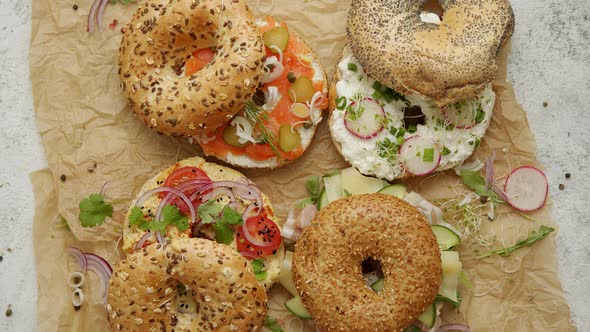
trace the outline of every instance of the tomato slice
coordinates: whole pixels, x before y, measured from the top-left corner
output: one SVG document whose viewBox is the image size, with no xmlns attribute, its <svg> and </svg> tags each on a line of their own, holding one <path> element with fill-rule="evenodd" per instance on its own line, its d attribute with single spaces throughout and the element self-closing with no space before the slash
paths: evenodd
<svg viewBox="0 0 590 332">
<path fill-rule="evenodd" d="M 163 185 L 167 187 L 176 187 L 190 180 L 194 180 L 201 179 L 210 181 L 210 179 L 205 172 L 200 169 L 196 167 L 186 166 L 187 167 L 182 167 L 175 170 L 167 177 Z M 170 203 L 178 208 L 180 212 L 186 215 L 190 215 L 190 209 L 183 200 L 176 196 Z M 196 208 L 203 202 L 198 198 L 193 201 L 193 206 Z M 182 192 L 188 197 L 189 197 L 197 190 L 187 190 Z M 160 197 L 164 197 L 163 193 Z"/>
<path fill-rule="evenodd" d="M 252 254 L 256 257 L 265 257 L 275 254 L 280 246 L 282 240 L 279 228 L 275 223 L 264 214 L 249 218 L 245 222 L 247 228 L 252 237 L 257 241 L 270 244 L 269 246 L 263 247 L 257 246 L 249 242 L 243 234 L 243 227 L 238 227 L 237 238 L 236 236 L 238 250 L 241 252 L 247 252 Z"/>
</svg>

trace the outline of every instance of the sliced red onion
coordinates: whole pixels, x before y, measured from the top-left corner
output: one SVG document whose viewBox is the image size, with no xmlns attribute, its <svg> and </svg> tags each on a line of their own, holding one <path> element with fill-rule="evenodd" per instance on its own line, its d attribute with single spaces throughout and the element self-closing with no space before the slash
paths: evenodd
<svg viewBox="0 0 590 332">
<path fill-rule="evenodd" d="M 496 194 L 503 200 L 506 202 L 509 202 L 510 200 L 507 193 L 499 186 L 496 184 L 494 184 L 493 189 Z"/>
<path fill-rule="evenodd" d="M 495 181 L 494 166 L 495 152 L 492 152 L 492 153 L 489 158 L 486 159 L 484 169 L 485 167 L 485 183 L 487 190 L 491 189 Z"/>
<path fill-rule="evenodd" d="M 438 328 L 437 332 L 456 331 L 466 332 L 470 332 L 471 330 L 469 326 L 462 324 L 447 324 Z"/>
<path fill-rule="evenodd" d="M 146 192 L 139 197 L 135 204 L 136 207 L 141 207 L 146 200 L 153 195 L 160 192 L 168 192 L 174 194 L 182 199 L 188 207 L 190 211 L 191 215 L 191 224 L 194 224 L 196 221 L 196 214 L 193 206 L 190 199 L 182 192 L 178 189 L 170 187 L 159 187 L 154 189 L 153 189 Z M 156 212 L 155 219 L 156 221 L 160 221 L 161 211 L 167 202 L 172 196 L 170 193 L 165 198 L 161 200 Z"/>
<path fill-rule="evenodd" d="M 156 236 L 158 243 L 162 244 L 166 243 L 165 242 L 162 236 L 160 231 L 157 231 L 156 234 Z"/>
<path fill-rule="evenodd" d="M 92 253 L 85 253 L 85 255 L 87 259 L 89 264 L 93 261 L 95 261 L 99 263 L 109 274 L 112 273 L 113 270 L 109 262 L 100 256 L 97 255 Z"/>
<path fill-rule="evenodd" d="M 198 192 L 193 193 L 190 197 L 191 201 L 202 194 L 203 192 L 220 187 L 226 187 L 233 191 L 234 194 L 245 200 L 253 201 L 255 200 L 262 207 L 262 198 L 259 190 L 256 186 L 235 181 L 216 181 L 208 184 L 200 188 Z"/>
<path fill-rule="evenodd" d="M 152 236 L 152 231 L 145 233 L 136 244 L 134 248 L 136 250 L 138 250 L 142 248 L 147 240 Z"/>
<path fill-rule="evenodd" d="M 92 5 L 89 12 L 87 22 L 87 28 L 89 33 L 92 33 L 94 30 L 94 24 L 96 17 L 96 12 L 102 0 L 95 0 Z"/>
<path fill-rule="evenodd" d="M 254 253 L 243 251 L 239 253 L 241 254 L 241 255 L 246 258 L 252 259 L 256 259 L 257 257 Z"/>
<path fill-rule="evenodd" d="M 257 211 L 255 215 L 256 216 L 260 213 L 260 209 L 261 210 L 257 204 L 258 203 L 251 203 L 251 204 L 247 206 L 243 213 L 241 217 L 244 222 L 249 218 L 253 210 L 254 212 L 255 208 Z"/>
<path fill-rule="evenodd" d="M 65 250 L 65 251 L 76 259 L 83 273 L 86 273 L 88 264 L 87 259 L 83 252 L 79 249 L 74 247 L 70 247 Z"/>
<path fill-rule="evenodd" d="M 285 238 L 290 240 L 295 241 L 298 239 L 301 234 L 301 231 L 290 227 L 284 226 L 283 227 L 281 230 L 281 235 Z"/>
<path fill-rule="evenodd" d="M 108 0 L 102 0 L 98 9 L 96 17 L 97 23 L 97 25 L 99 32 L 102 32 L 103 28 L 103 24 L 102 24 L 104 12 L 107 4 L 108 2 Z"/>
<path fill-rule="evenodd" d="M 102 302 L 106 304 L 108 293 L 108 281 L 112 273 L 112 269 L 110 265 L 106 260 L 99 256 L 91 253 L 86 253 L 85 255 L 88 261 L 88 269 L 96 273 L 99 279 L 100 283 L 100 293 L 102 294 L 101 298 Z"/>
<path fill-rule="evenodd" d="M 256 240 L 251 234 L 248 229 L 246 221 L 245 220 L 242 226 L 242 231 L 244 235 L 248 242 L 255 246 L 260 247 L 267 247 L 273 244 L 271 242 L 267 243 Z"/>
<path fill-rule="evenodd" d="M 209 200 L 218 196 L 223 195 L 229 196 L 230 202 L 235 202 L 236 200 L 235 196 L 232 190 L 226 187 L 219 187 L 207 193 L 202 195 L 201 200 L 204 202 L 210 201 Z"/>
<path fill-rule="evenodd" d="M 261 83 L 265 84 L 273 81 L 280 77 L 283 73 L 284 71 L 284 67 L 282 63 L 278 61 L 278 60 L 276 56 L 272 56 L 267 58 L 266 59 L 264 65 L 265 71 L 262 76 L 260 80 Z M 271 71 L 269 72 L 266 71 L 269 65 L 272 65 L 273 67 Z"/>
<path fill-rule="evenodd" d="M 309 204 L 302 209 L 299 215 L 296 219 L 296 223 L 297 227 L 302 229 L 308 227 L 318 211 L 317 207 L 313 204 Z"/>
</svg>

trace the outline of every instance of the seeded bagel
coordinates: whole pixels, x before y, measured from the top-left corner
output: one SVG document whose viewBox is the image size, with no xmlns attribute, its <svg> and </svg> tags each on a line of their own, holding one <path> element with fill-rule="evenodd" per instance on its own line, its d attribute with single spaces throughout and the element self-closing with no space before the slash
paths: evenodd
<svg viewBox="0 0 590 332">
<path fill-rule="evenodd" d="M 114 331 L 153 331 L 155 326 L 159 331 L 252 331 L 262 327 L 267 311 L 267 297 L 264 288 L 258 283 L 249 263 L 239 253 L 227 246 L 203 239 L 176 239 L 167 245 L 153 244 L 129 255 L 115 266 L 109 284 L 108 304 L 107 306 L 109 321 Z"/>
<path fill-rule="evenodd" d="M 138 10 L 124 31 L 119 52 L 119 74 L 122 88 L 132 109 L 146 125 L 162 134 L 187 137 L 197 137 L 218 127 L 242 109 L 255 91 L 259 83 L 264 57 L 263 41 L 246 0 L 224 1 L 220 0 L 199 1 L 163 0 L 148 0 Z M 186 59 L 193 51 L 208 47 L 216 47 L 215 57 L 208 65 L 194 75 L 184 76 L 183 69 Z"/>
<path fill-rule="evenodd" d="M 348 39 L 354 54 L 368 73 L 383 84 L 402 94 L 419 94 L 432 98 L 440 106 L 460 101 L 474 96 L 483 90 L 494 78 L 498 67 L 497 62 L 499 51 L 513 33 L 514 27 L 514 15 L 508 0 L 441 0 L 440 3 L 444 10 L 441 24 L 428 23 L 422 22 L 419 16 L 422 10 L 422 2 L 413 0 L 353 0 L 348 18 L 347 27 Z"/>
<path fill-rule="evenodd" d="M 344 198 L 331 203 L 320 211 L 296 242 L 293 263 L 293 274 L 295 283 L 304 305 L 321 331 L 401 331 L 406 327 L 432 303 L 439 288 L 442 274 L 440 252 L 434 235 L 430 226 L 420 211 L 400 199 L 382 194 L 367 194 Z M 362 274 L 361 264 L 367 257 L 379 261 L 384 275 L 384 289 L 378 293 L 367 287 Z"/>
</svg>

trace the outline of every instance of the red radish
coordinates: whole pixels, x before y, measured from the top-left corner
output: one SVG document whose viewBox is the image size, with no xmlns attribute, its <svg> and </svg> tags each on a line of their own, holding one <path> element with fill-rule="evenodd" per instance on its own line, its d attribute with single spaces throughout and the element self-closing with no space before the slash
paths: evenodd
<svg viewBox="0 0 590 332">
<path fill-rule="evenodd" d="M 405 141 L 401 146 L 399 152 L 400 159 L 406 171 L 415 176 L 420 176 L 429 174 L 436 170 L 441 160 L 441 155 L 439 149 L 432 140 L 418 135 L 415 135 L 405 140 Z"/>
<path fill-rule="evenodd" d="M 384 126 L 385 112 L 379 103 L 373 99 L 369 98 L 366 98 L 359 101 L 354 102 L 346 108 L 346 112 L 344 118 L 345 125 L 348 131 L 355 136 L 362 139 L 369 139 L 378 135 L 383 130 Z"/>
<path fill-rule="evenodd" d="M 508 197 L 508 203 L 514 208 L 520 211 L 527 212 L 537 210 L 544 206 L 548 193 L 548 183 L 545 174 L 540 170 L 532 166 L 522 166 L 512 171 L 512 172 L 508 177 L 504 185 L 504 190 Z"/>
<path fill-rule="evenodd" d="M 468 100 L 461 103 L 461 105 L 455 104 L 450 104 L 443 108 L 443 115 L 446 121 L 451 124 L 457 129 L 469 129 L 473 127 L 477 124 L 476 118 L 479 104 L 479 100 L 474 101 Z M 478 104 L 474 104 L 475 101 Z"/>
</svg>

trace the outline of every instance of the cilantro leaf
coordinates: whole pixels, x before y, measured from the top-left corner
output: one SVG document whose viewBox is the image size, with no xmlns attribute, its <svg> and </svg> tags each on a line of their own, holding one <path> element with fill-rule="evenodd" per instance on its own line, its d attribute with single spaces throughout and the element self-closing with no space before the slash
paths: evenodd
<svg viewBox="0 0 590 332">
<path fill-rule="evenodd" d="M 490 196 L 490 192 L 486 188 L 485 180 L 483 176 L 477 172 L 466 170 L 462 170 L 461 173 L 461 177 L 463 182 L 467 187 L 475 192 L 481 196 Z"/>
<path fill-rule="evenodd" d="M 218 243 L 226 244 L 230 244 L 233 240 L 234 236 L 234 231 L 231 225 L 241 225 L 243 221 L 240 214 L 236 211 L 228 206 L 224 206 L 222 210 L 222 215 L 211 225 L 215 233 L 215 238 Z"/>
<path fill-rule="evenodd" d="M 277 321 L 273 318 L 269 316 L 267 316 L 266 320 L 265 318 L 264 326 L 273 332 L 283 332 L 282 328 L 280 326 Z"/>
<path fill-rule="evenodd" d="M 177 227 L 179 231 L 186 231 L 189 226 L 188 218 L 180 213 L 179 209 L 177 207 L 170 205 L 166 205 L 162 210 L 162 219 L 159 223 L 164 225 L 162 232 L 164 236 L 166 233 L 165 229 L 167 225 L 173 225 Z"/>
<path fill-rule="evenodd" d="M 257 280 L 260 281 L 264 280 L 267 278 L 267 274 L 263 259 L 257 258 L 259 259 L 254 259 L 251 263 L 252 268 Z"/>
<path fill-rule="evenodd" d="M 527 238 L 523 239 L 519 241 L 514 245 L 510 247 L 503 248 L 495 250 L 483 255 L 476 257 L 477 259 L 488 257 L 494 255 L 499 255 L 503 257 L 507 257 L 513 252 L 517 250 L 526 246 L 529 246 L 538 241 L 544 239 L 548 235 L 556 229 L 543 225 L 541 225 L 538 231 L 532 231 Z"/>
<path fill-rule="evenodd" d="M 129 216 L 129 224 L 131 225 L 135 225 L 139 226 L 146 222 L 142 211 L 139 207 L 135 206 L 136 207 L 133 207 Z"/>
<path fill-rule="evenodd" d="M 98 194 L 92 194 L 80 202 L 79 205 L 80 212 L 79 215 L 79 219 L 83 227 L 92 227 L 103 224 L 107 217 L 112 217 L 113 212 L 113 208 L 112 204 L 105 203 L 103 196 Z"/>
<path fill-rule="evenodd" d="M 203 224 L 207 224 L 212 223 L 218 218 L 223 208 L 223 206 L 214 200 L 210 200 L 205 203 L 200 205 L 199 205 L 197 213 Z"/>
</svg>

